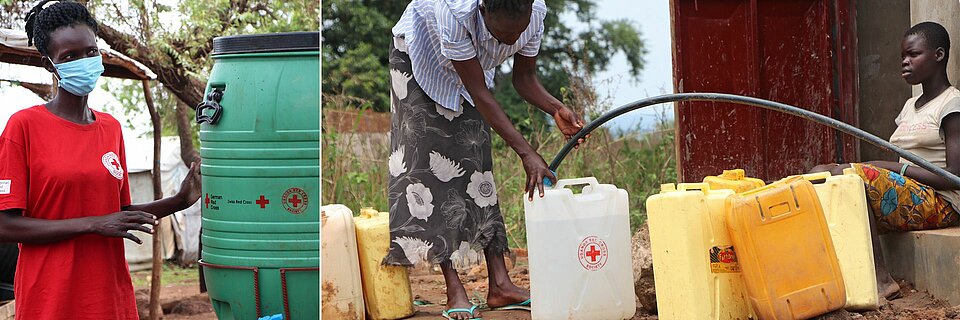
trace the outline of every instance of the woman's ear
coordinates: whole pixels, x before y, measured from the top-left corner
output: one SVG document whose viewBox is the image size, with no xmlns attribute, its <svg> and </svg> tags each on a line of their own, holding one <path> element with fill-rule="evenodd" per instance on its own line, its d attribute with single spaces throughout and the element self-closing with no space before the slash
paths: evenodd
<svg viewBox="0 0 960 320">
<path fill-rule="evenodd" d="M 59 76 L 53 63 L 51 58 L 48 56 L 42 56 L 41 59 L 41 64 L 43 68 L 52 73 L 59 78 Z"/>
</svg>

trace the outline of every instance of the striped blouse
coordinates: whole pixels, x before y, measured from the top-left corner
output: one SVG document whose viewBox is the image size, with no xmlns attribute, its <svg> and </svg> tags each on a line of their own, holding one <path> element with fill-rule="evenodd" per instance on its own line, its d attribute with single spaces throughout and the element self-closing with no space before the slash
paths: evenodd
<svg viewBox="0 0 960 320">
<path fill-rule="evenodd" d="M 484 72 L 485 83 L 488 88 L 493 88 L 494 69 L 515 53 L 534 58 L 538 53 L 544 28 L 543 21 L 546 15 L 547 9 L 543 0 L 534 0 L 530 23 L 514 45 L 501 44 L 487 29 L 480 13 L 478 0 L 413 0 L 405 10 L 401 18 L 392 30 L 397 48 L 410 56 L 414 78 L 428 96 L 442 106 L 454 111 L 460 111 L 461 103 L 461 96 L 472 105 L 475 105 L 455 70 L 451 61 L 463 61 L 477 57 Z"/>
</svg>

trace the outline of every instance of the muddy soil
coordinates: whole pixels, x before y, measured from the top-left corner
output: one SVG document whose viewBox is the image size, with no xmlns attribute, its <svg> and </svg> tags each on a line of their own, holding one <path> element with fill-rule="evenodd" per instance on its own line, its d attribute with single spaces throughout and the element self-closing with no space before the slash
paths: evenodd
<svg viewBox="0 0 960 320">
<path fill-rule="evenodd" d="M 868 320 L 960 319 L 960 306 L 950 307 L 946 301 L 935 299 L 925 292 L 915 290 L 910 283 L 901 281 L 902 297 L 889 301 L 885 301 L 878 311 L 855 313 L 840 310 L 817 318 L 823 320 L 836 320 L 845 319 Z M 438 268 L 411 269 L 410 278 L 417 311 L 411 319 L 442 319 L 441 314 L 445 308 L 446 298 L 443 277 Z M 478 266 L 460 275 L 468 294 L 476 304 L 485 301 L 487 285 L 486 270 L 484 266 Z M 517 259 L 510 271 L 511 278 L 518 286 L 529 289 L 529 276 L 525 257 L 519 252 Z M 484 319 L 497 319 L 510 320 L 531 319 L 528 311 L 487 311 L 482 314 Z M 657 319 L 656 315 L 649 314 L 638 308 L 633 320 L 648 320 Z M 508 269 L 511 264 L 508 258 Z"/>
<path fill-rule="evenodd" d="M 168 320 L 213 320 L 217 319 L 207 293 L 200 293 L 198 284 L 194 281 L 193 283 L 166 285 L 161 289 L 161 308 L 164 314 L 163 319 Z M 149 295 L 149 286 L 142 288 L 135 288 L 138 310 L 141 319 L 149 319 L 149 311 L 148 307 Z"/>
</svg>

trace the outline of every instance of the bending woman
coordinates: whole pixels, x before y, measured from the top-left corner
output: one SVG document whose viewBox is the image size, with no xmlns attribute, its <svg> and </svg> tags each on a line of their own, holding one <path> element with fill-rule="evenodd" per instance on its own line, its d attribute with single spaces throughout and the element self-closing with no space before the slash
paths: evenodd
<svg viewBox="0 0 960 320">
<path fill-rule="evenodd" d="M 513 126 L 491 92 L 495 69 L 509 57 L 513 57 L 513 85 L 524 99 L 552 116 L 562 133 L 569 139 L 582 128 L 583 122 L 574 112 L 548 93 L 537 79 L 536 60 L 544 30 L 543 22 L 547 8 L 542 0 L 413 0 L 393 29 L 393 44 L 390 49 L 390 72 L 392 80 L 392 117 L 389 192 L 391 248 L 383 263 L 394 265 L 440 264 L 447 287 L 447 309 L 443 314 L 446 318 L 459 319 L 480 318 L 479 313 L 469 300 L 456 270 L 477 263 L 485 256 L 489 278 L 487 305 L 493 308 L 530 308 L 529 293 L 513 284 L 508 276 L 503 256 L 508 247 L 494 180 L 490 128 L 496 131 L 519 156 L 526 174 L 525 195 L 531 200 L 536 190 L 543 197 L 543 178 L 556 180 L 541 157 Z"/>
</svg>

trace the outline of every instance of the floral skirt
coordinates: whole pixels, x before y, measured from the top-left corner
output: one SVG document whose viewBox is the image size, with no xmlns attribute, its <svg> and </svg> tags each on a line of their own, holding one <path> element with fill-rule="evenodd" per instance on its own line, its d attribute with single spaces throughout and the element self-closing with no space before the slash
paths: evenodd
<svg viewBox="0 0 960 320">
<path fill-rule="evenodd" d="M 456 268 L 461 269 L 479 263 L 485 250 L 490 254 L 501 254 L 508 248 L 503 219 L 499 208 L 495 182 L 493 178 L 490 128 L 475 108 L 465 101 L 457 113 L 439 105 L 424 92 L 412 75 L 412 68 L 409 56 L 391 46 L 390 50 L 391 99 L 391 154 L 389 158 L 389 184 L 388 188 L 391 244 L 383 263 L 391 265 L 414 265 L 440 263 L 450 259 Z"/>
<path fill-rule="evenodd" d="M 960 217 L 950 204 L 932 188 L 895 172 L 864 163 L 852 163 L 852 167 L 865 182 L 867 201 L 873 212 L 880 232 L 925 230 L 942 228 L 955 225 Z"/>
</svg>

